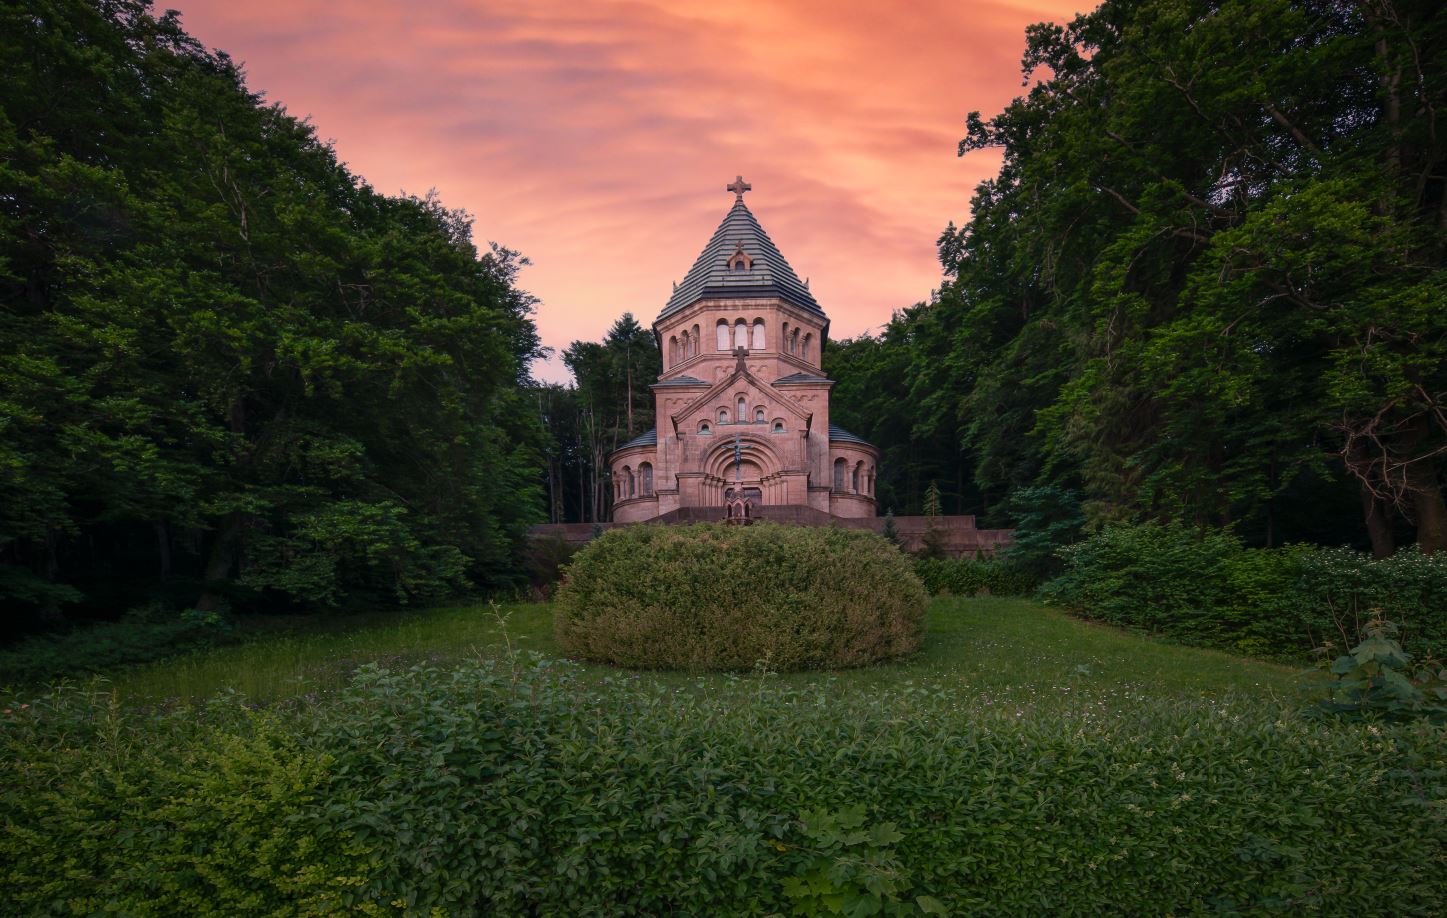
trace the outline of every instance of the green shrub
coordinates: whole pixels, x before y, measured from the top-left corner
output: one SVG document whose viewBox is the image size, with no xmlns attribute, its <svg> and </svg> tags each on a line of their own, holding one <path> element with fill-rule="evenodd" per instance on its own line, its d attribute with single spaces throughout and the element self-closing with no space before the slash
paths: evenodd
<svg viewBox="0 0 1447 918">
<path fill-rule="evenodd" d="M 1008 596 L 1029 595 L 1035 588 L 1038 582 L 1032 574 L 1010 562 L 992 559 L 950 558 L 919 558 L 914 561 L 914 570 L 930 594 L 966 596 L 985 595 Z"/>
<path fill-rule="evenodd" d="M 861 692 L 756 684 L 681 691 L 628 678 L 581 681 L 566 663 L 508 668 L 479 662 L 453 671 L 367 669 L 343 692 L 312 707 L 257 714 L 224 697 L 199 713 L 116 712 L 103 697 L 63 691 L 0 720 L 0 884 L 14 913 L 295 913 L 765 915 L 809 908 L 950 910 L 954 914 L 1438 913 L 1447 893 L 1441 858 L 1447 847 L 1447 727 L 1282 720 L 1271 705 L 1214 699 L 1163 701 L 1139 692 L 1082 697 L 1073 707 L 1041 708 L 1029 695 L 970 697 L 928 685 Z"/>
<path fill-rule="evenodd" d="M 557 637 L 564 650 L 580 659 L 638 668 L 749 670 L 759 664 L 777 670 L 859 666 L 910 654 L 920 646 L 926 595 L 905 556 L 877 534 L 853 530 L 759 524 L 748 526 L 701 524 L 687 527 L 634 526 L 615 529 L 589 543 L 575 557 L 558 592 Z"/>
<path fill-rule="evenodd" d="M 1043 589 L 1045 597 L 1088 617 L 1164 635 L 1186 642 L 1258 655 L 1298 657 L 1327 642 L 1351 646 L 1365 623 L 1376 615 L 1400 623 L 1405 644 L 1419 655 L 1447 655 L 1447 553 L 1427 557 L 1413 547 L 1380 561 L 1350 549 L 1294 546 L 1278 549 L 1246 549 L 1233 534 L 1178 525 L 1112 525 L 1061 551 L 1066 570 Z"/>
<path fill-rule="evenodd" d="M 149 662 L 192 650 L 233 642 L 238 638 L 228 620 L 217 613 L 190 610 L 157 620 L 156 615 L 134 616 L 118 622 L 95 623 L 67 632 L 28 638 L 0 653 L 0 686 L 15 686 L 36 683 L 58 677 L 104 672 L 123 666 Z"/>
<path fill-rule="evenodd" d="M 1297 590 L 1302 604 L 1311 612 L 1313 624 L 1325 638 L 1336 640 L 1339 646 L 1350 645 L 1368 621 L 1377 616 L 1393 622 L 1399 627 L 1401 640 L 1414 654 L 1447 657 L 1447 553 L 1424 555 L 1413 545 L 1381 560 L 1346 548 L 1319 549 L 1303 556 Z"/>
</svg>

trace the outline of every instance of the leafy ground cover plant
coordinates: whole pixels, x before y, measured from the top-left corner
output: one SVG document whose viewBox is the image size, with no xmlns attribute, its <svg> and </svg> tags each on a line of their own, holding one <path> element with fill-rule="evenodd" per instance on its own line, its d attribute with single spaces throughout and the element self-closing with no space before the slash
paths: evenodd
<svg viewBox="0 0 1447 918">
<path fill-rule="evenodd" d="M 224 694 L 200 709 L 123 709 L 104 692 L 67 689 L 0 711 L 0 876 L 9 908 L 22 913 L 152 913 L 161 902 L 195 913 L 609 914 L 760 915 L 851 907 L 976 914 L 1367 913 L 1431 914 L 1447 896 L 1440 858 L 1447 843 L 1447 726 L 1320 722 L 1282 716 L 1280 706 L 1238 699 L 1085 692 L 1069 702 L 1005 690 L 972 697 L 925 683 L 849 693 L 824 683 L 797 689 L 764 679 L 744 692 L 719 692 L 714 676 L 695 690 L 623 676 L 599 677 L 572 664 L 522 659 L 449 668 L 365 669 L 335 698 L 260 712 Z"/>
<path fill-rule="evenodd" d="M 1398 627 L 1376 616 L 1363 629 L 1362 640 L 1345 654 L 1329 660 L 1329 648 L 1325 648 L 1318 671 L 1324 676 L 1305 685 L 1319 712 L 1341 717 L 1401 719 L 1426 718 L 1438 723 L 1447 723 L 1447 664 L 1429 658 L 1414 665 L 1411 657 L 1397 640 Z"/>
<path fill-rule="evenodd" d="M 633 526 L 614 530 L 590 542 L 575 557 L 558 592 L 557 637 L 561 647 L 576 658 L 637 668 L 749 670 L 760 664 L 775 670 L 849 667 L 902 657 L 919 649 L 927 595 L 904 555 L 878 534 L 851 530 L 758 524 L 744 527 L 702 524 L 688 527 Z"/>
</svg>

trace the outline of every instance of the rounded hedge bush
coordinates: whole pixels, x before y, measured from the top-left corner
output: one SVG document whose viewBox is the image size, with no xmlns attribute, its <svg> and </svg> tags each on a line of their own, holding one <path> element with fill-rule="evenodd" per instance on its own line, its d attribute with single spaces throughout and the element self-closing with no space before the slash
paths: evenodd
<svg viewBox="0 0 1447 918">
<path fill-rule="evenodd" d="M 927 594 L 906 557 L 877 533 L 832 528 L 806 528 L 763 523 L 750 526 L 700 524 L 687 527 L 640 525 L 615 529 L 593 540 L 574 557 L 558 592 L 557 635 L 564 650 L 581 659 L 635 668 L 746 670 L 761 664 L 775 670 L 853 667 L 903 656 L 919 649 Z"/>
</svg>

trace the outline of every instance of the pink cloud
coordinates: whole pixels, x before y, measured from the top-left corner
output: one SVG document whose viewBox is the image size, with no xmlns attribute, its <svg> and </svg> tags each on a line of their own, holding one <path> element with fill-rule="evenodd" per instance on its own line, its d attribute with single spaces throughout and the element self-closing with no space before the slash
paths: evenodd
<svg viewBox="0 0 1447 918">
<path fill-rule="evenodd" d="M 967 111 L 996 112 L 1021 90 L 1018 63 L 1027 23 L 1071 17 L 1074 2 L 931 2 L 881 8 L 878 4 L 749 0 L 710 5 L 650 1 L 585 3 L 548 0 L 509 5 L 445 0 L 414 4 L 320 2 L 316 0 L 182 0 L 183 20 L 191 34 L 245 63 L 251 87 L 312 121 L 354 170 L 383 192 L 438 190 L 447 204 L 474 213 L 476 236 L 520 250 L 533 261 L 522 280 L 543 301 L 536 318 L 545 344 L 560 349 L 575 338 L 596 339 L 624 309 L 650 322 L 732 202 L 722 187 L 740 171 L 755 187 L 748 204 L 830 314 L 836 337 L 878 328 L 893 310 L 926 298 L 940 280 L 933 242 L 948 221 L 966 218 L 971 191 L 999 165 L 992 155 L 954 156 Z M 535 368 L 542 378 L 562 379 L 557 360 Z"/>
</svg>

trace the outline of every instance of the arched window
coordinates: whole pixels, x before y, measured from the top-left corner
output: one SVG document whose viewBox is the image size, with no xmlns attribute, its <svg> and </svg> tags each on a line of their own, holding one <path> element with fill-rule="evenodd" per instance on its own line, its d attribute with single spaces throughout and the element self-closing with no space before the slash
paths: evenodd
<svg viewBox="0 0 1447 918">
<path fill-rule="evenodd" d="M 668 353 L 670 367 L 678 362 L 678 341 L 676 337 L 671 337 L 669 343 L 669 349 Z"/>
<path fill-rule="evenodd" d="M 718 410 L 718 422 L 721 424 L 727 424 L 729 421 L 729 410 L 725 407 L 720 407 Z"/>
<path fill-rule="evenodd" d="M 652 496 L 653 490 L 653 471 L 650 463 L 641 463 L 639 468 L 640 484 L 640 489 L 642 496 L 647 497 Z"/>
<path fill-rule="evenodd" d="M 791 352 L 790 333 L 788 322 L 781 323 L 781 349 L 786 352 Z"/>
<path fill-rule="evenodd" d="M 725 352 L 730 350 L 729 337 L 729 326 L 726 319 L 720 319 L 717 324 L 716 349 L 721 352 Z"/>
<path fill-rule="evenodd" d="M 845 459 L 839 457 L 834 464 L 834 483 L 833 487 L 836 492 L 843 492 L 844 488 L 846 463 Z"/>
<path fill-rule="evenodd" d="M 746 422 L 747 414 L 746 398 L 742 395 L 737 398 L 736 407 L 736 417 L 740 423 Z"/>
<path fill-rule="evenodd" d="M 761 350 L 765 348 L 765 339 L 764 322 L 762 318 L 756 318 L 753 324 L 751 346 L 752 349 Z"/>
<path fill-rule="evenodd" d="M 856 493 L 861 493 L 861 481 L 863 473 L 863 461 L 856 463 L 852 471 L 851 486 L 851 490 Z"/>
<path fill-rule="evenodd" d="M 698 432 L 700 436 L 708 436 L 712 434 L 709 422 L 705 421 L 700 423 Z"/>
<path fill-rule="evenodd" d="M 806 334 L 804 337 L 800 355 L 802 359 L 808 361 L 810 358 L 812 334 Z"/>
<path fill-rule="evenodd" d="M 773 423 L 773 433 L 781 433 L 785 432 L 785 426 L 782 419 L 775 419 Z"/>
<path fill-rule="evenodd" d="M 798 328 L 796 327 L 791 334 L 789 353 L 798 355 L 799 345 L 799 338 L 800 332 Z"/>
<path fill-rule="evenodd" d="M 692 350 L 688 357 L 697 356 L 700 350 L 701 334 L 701 330 L 699 325 L 695 324 L 693 327 L 692 338 Z"/>
<path fill-rule="evenodd" d="M 625 466 L 624 469 L 626 484 L 626 497 L 631 498 L 635 496 L 635 479 L 632 471 L 630 467 Z"/>
<path fill-rule="evenodd" d="M 735 325 L 734 344 L 734 348 L 748 348 L 748 327 L 746 323 L 743 319 L 738 319 Z"/>
<path fill-rule="evenodd" d="M 757 423 L 764 423 L 766 420 L 765 408 L 761 407 L 756 407 L 754 417 L 754 421 Z"/>
</svg>

